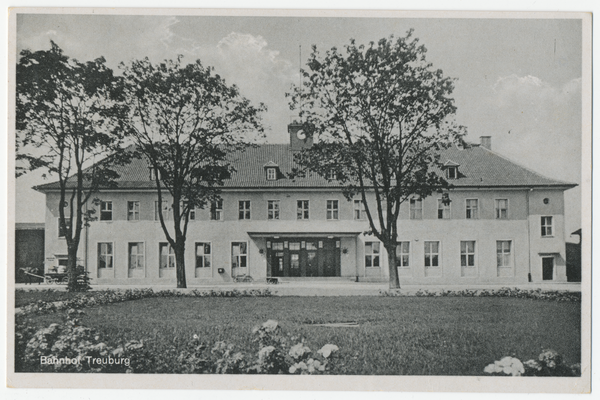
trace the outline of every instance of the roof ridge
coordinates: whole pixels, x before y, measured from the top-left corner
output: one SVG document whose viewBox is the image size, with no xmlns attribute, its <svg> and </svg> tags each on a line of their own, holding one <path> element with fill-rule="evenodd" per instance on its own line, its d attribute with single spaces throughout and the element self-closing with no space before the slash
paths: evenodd
<svg viewBox="0 0 600 400">
<path fill-rule="evenodd" d="M 573 185 L 577 186 L 577 184 L 553 178 L 550 178 L 526 166 L 522 165 L 522 164 L 511 159 L 506 156 L 499 153 L 491 150 L 484 146 L 480 146 L 478 147 L 494 155 L 519 167 L 524 169 L 529 172 L 542 178 L 562 184 L 569 185 Z M 536 185 L 531 185 L 534 186 Z"/>
</svg>

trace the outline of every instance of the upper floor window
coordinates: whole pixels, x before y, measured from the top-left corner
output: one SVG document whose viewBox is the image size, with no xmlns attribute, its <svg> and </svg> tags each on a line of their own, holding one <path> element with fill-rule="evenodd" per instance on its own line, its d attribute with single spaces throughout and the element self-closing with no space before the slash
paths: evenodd
<svg viewBox="0 0 600 400">
<path fill-rule="evenodd" d="M 112 201 L 101 201 L 100 206 L 100 220 L 103 221 L 108 221 L 112 220 Z"/>
<path fill-rule="evenodd" d="M 365 208 L 364 202 L 361 200 L 354 200 L 354 219 L 357 220 L 363 220 L 367 218 Z"/>
<path fill-rule="evenodd" d="M 402 241 L 397 243 L 396 250 L 396 261 L 397 267 L 402 268 L 409 268 L 410 241 Z"/>
<path fill-rule="evenodd" d="M 251 202 L 248 200 L 242 200 L 244 201 L 239 201 L 239 213 L 238 218 L 241 220 L 247 219 L 251 219 L 251 213 L 250 208 Z"/>
<path fill-rule="evenodd" d="M 478 219 L 478 199 L 467 199 L 466 202 L 466 219 Z"/>
<path fill-rule="evenodd" d="M 158 171 L 158 178 L 160 179 L 161 177 L 160 170 L 155 169 L 154 167 L 149 167 L 149 176 L 150 180 L 154 181 L 156 178 L 157 174 L 156 172 Z"/>
<path fill-rule="evenodd" d="M 63 238 L 66 237 L 66 233 L 69 229 L 71 225 L 71 219 L 66 217 L 65 218 L 65 223 L 66 231 L 62 229 L 62 227 L 60 223 L 60 218 L 58 218 L 58 236 L 59 238 Z"/>
<path fill-rule="evenodd" d="M 127 219 L 130 220 L 139 220 L 140 218 L 140 202 L 138 201 L 128 201 L 128 212 Z"/>
<path fill-rule="evenodd" d="M 508 199 L 496 199 L 495 202 L 495 215 L 496 219 L 508 219 Z"/>
<path fill-rule="evenodd" d="M 169 220 L 171 215 L 170 210 L 168 204 L 164 201 L 161 202 L 162 208 L 162 212 L 163 220 Z M 160 218 L 159 213 L 160 211 L 159 202 L 155 200 L 155 211 L 154 220 L 159 222 Z"/>
<path fill-rule="evenodd" d="M 545 216 L 541 217 L 541 233 L 542 237 L 552 237 L 553 235 L 553 218 L 550 216 Z"/>
<path fill-rule="evenodd" d="M 267 168 L 266 170 L 266 174 L 267 180 L 276 180 L 277 176 L 277 172 L 276 168 Z"/>
<path fill-rule="evenodd" d="M 410 201 L 410 219 L 422 219 L 422 200 L 419 198 L 411 198 Z"/>
<path fill-rule="evenodd" d="M 297 203 L 297 219 L 300 220 L 308 220 L 309 218 L 309 201 L 307 200 L 298 200 Z"/>
<path fill-rule="evenodd" d="M 444 203 L 443 199 L 438 199 L 438 219 L 450 219 L 450 203 Z"/>
<path fill-rule="evenodd" d="M 211 203 L 211 220 L 222 220 L 223 208 L 223 200 L 221 199 Z"/>
<path fill-rule="evenodd" d="M 276 220 L 280 219 L 280 200 L 268 200 L 268 219 L 271 220 Z"/>
<path fill-rule="evenodd" d="M 458 174 L 457 169 L 457 167 L 453 166 L 449 166 L 451 167 L 447 167 L 446 172 L 446 178 L 449 179 L 457 179 Z"/>
<path fill-rule="evenodd" d="M 327 220 L 335 220 L 339 219 L 339 204 L 338 200 L 327 200 L 327 207 L 326 216 Z"/>
<path fill-rule="evenodd" d="M 365 242 L 365 267 L 380 267 L 380 242 Z"/>
<path fill-rule="evenodd" d="M 328 171 L 327 175 L 327 179 L 330 180 L 336 180 L 337 178 L 337 172 L 334 170 L 332 169 Z"/>
</svg>

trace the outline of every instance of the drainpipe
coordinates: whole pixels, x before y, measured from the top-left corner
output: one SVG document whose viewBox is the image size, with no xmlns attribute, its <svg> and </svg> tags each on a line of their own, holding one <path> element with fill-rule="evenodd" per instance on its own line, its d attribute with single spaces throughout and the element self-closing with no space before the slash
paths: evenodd
<svg viewBox="0 0 600 400">
<path fill-rule="evenodd" d="M 527 215 L 527 225 L 528 247 L 528 282 L 532 282 L 531 267 L 531 247 L 530 224 L 530 197 L 529 195 L 532 190 L 533 192 L 533 188 L 529 188 L 529 189 L 526 193 Z"/>
<path fill-rule="evenodd" d="M 85 233 L 84 262 L 84 271 L 87 277 L 88 269 L 88 260 L 89 248 L 88 250 L 89 242 L 88 231 L 89 227 L 87 221 L 85 224 Z M 85 205 L 85 215 L 87 215 L 87 210 L 88 212 L 87 206 L 87 202 Z"/>
</svg>

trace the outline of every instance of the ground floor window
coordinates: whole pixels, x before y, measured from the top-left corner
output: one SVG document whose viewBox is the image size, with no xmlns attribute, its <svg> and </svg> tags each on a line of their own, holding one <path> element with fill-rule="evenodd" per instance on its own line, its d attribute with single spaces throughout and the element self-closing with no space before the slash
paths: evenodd
<svg viewBox="0 0 600 400">
<path fill-rule="evenodd" d="M 402 241 L 397 243 L 396 250 L 396 263 L 397 267 L 402 268 L 409 268 L 409 263 L 410 241 Z"/>
<path fill-rule="evenodd" d="M 380 242 L 365 242 L 365 267 L 380 267 Z"/>
<path fill-rule="evenodd" d="M 113 244 L 109 242 L 104 243 L 98 243 L 98 269 L 110 268 L 108 269 L 113 268 Z"/>
<path fill-rule="evenodd" d="M 159 243 L 159 252 L 160 256 L 159 267 L 162 269 L 171 269 L 175 268 L 176 264 L 175 252 L 172 246 L 168 243 Z"/>
<path fill-rule="evenodd" d="M 512 241 L 497 241 L 497 272 L 498 276 L 506 276 L 511 274 L 513 265 L 512 248 Z"/>
<path fill-rule="evenodd" d="M 212 260 L 211 243 L 196 243 L 196 268 L 210 268 L 212 264 Z"/>
<path fill-rule="evenodd" d="M 132 242 L 128 244 L 129 264 L 129 269 L 135 270 L 136 269 L 144 269 L 145 265 L 144 248 L 144 242 Z"/>
<path fill-rule="evenodd" d="M 232 242 L 232 268 L 243 268 L 247 267 L 247 242 Z"/>
<path fill-rule="evenodd" d="M 425 267 L 439 267 L 439 246 L 439 241 L 424 241 L 424 263 Z"/>
<path fill-rule="evenodd" d="M 461 262 L 462 276 L 469 276 L 474 274 L 475 268 L 475 251 L 476 245 L 475 241 L 460 241 Z"/>
</svg>

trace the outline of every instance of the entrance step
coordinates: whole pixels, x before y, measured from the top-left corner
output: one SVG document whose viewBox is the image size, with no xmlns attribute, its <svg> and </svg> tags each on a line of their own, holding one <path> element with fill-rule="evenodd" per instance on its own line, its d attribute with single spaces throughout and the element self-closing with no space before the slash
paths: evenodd
<svg viewBox="0 0 600 400">
<path fill-rule="evenodd" d="M 355 275 L 351 277 L 287 277 L 267 278 L 270 279 L 277 279 L 279 283 L 292 283 L 299 284 L 304 283 L 308 284 L 315 283 L 342 283 L 357 282 Z M 386 282 L 387 280 L 380 277 L 359 277 L 358 282 Z"/>
</svg>

